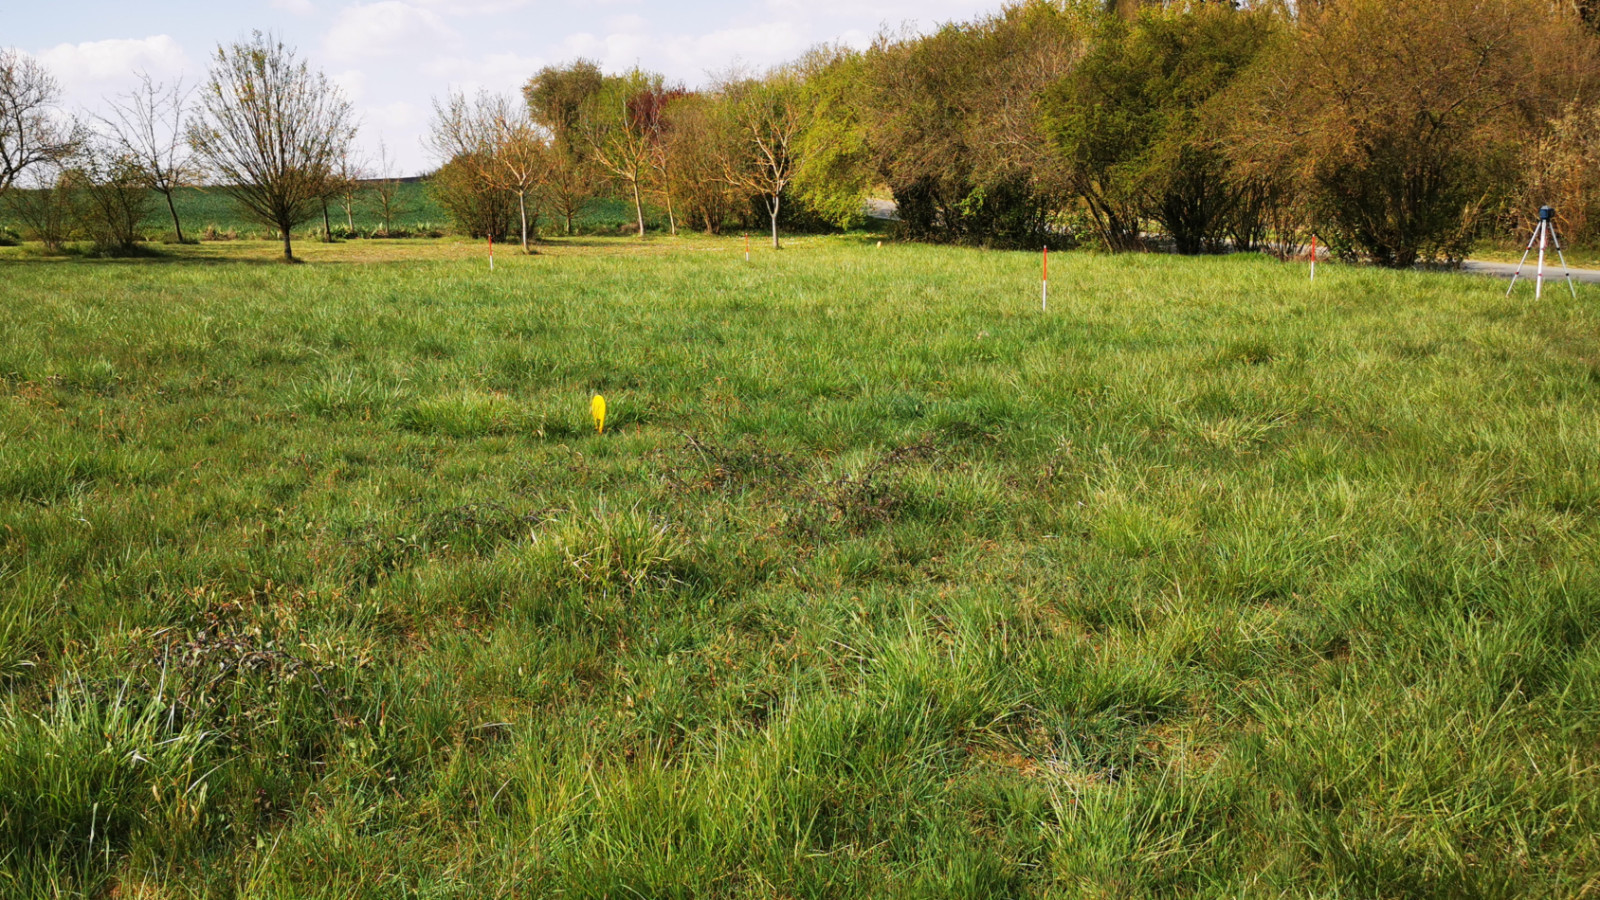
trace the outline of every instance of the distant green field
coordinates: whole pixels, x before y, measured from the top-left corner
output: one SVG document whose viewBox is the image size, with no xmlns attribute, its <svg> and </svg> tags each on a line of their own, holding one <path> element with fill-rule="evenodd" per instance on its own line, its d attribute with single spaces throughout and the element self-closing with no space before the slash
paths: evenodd
<svg viewBox="0 0 1600 900">
<path fill-rule="evenodd" d="M 220 190 L 185 189 L 176 194 L 178 212 L 187 232 L 199 232 L 208 226 L 214 226 L 220 231 L 253 234 L 265 231 L 264 227 L 241 216 L 235 204 Z M 405 183 L 400 188 L 400 213 L 395 222 L 397 227 L 414 230 L 421 226 L 448 228 L 448 216 L 431 197 L 425 183 Z M 370 193 L 364 193 L 354 209 L 354 222 L 358 231 L 369 233 L 381 224 L 372 204 Z M 151 230 L 171 230 L 170 215 L 163 199 L 158 196 L 146 223 Z M 343 208 L 336 206 L 330 209 L 330 215 L 336 225 L 346 224 Z M 308 229 L 321 229 L 320 215 L 314 222 L 306 224 Z"/>
<path fill-rule="evenodd" d="M 181 189 L 176 195 L 176 204 L 187 238 L 200 237 L 210 227 L 218 233 L 239 238 L 258 239 L 266 237 L 268 230 L 260 223 L 243 216 L 234 202 L 221 190 Z M 434 199 L 425 183 L 406 183 L 401 186 L 399 212 L 394 221 L 394 228 L 408 232 L 426 231 L 451 232 L 450 218 Z M 578 228 L 585 232 L 613 232 L 634 222 L 631 204 L 602 197 L 594 201 L 579 219 Z M 152 191 L 152 200 L 144 227 L 149 237 L 155 241 L 172 235 L 171 217 L 164 198 Z M 373 233 L 381 224 L 370 192 L 365 192 L 354 207 L 352 217 L 357 232 L 365 236 Z M 330 217 L 336 229 L 348 225 L 343 206 L 330 206 Z M 301 234 L 321 233 L 322 222 L 320 214 L 301 227 Z M 561 231 L 561 223 L 545 217 L 541 230 L 553 234 Z M 652 212 L 647 221 L 652 229 L 664 229 L 664 217 Z M 0 225 L 22 230 L 0 206 Z"/>
<path fill-rule="evenodd" d="M 1506 297 L 1502 280 L 1327 266 L 1318 275 L 1262 257 L 1059 256 L 1050 311 L 1040 311 L 1037 255 L 808 237 L 745 263 L 738 240 L 585 238 L 504 255 L 492 273 L 475 241 L 363 241 L 305 247 L 306 266 L 273 264 L 274 244 L 204 244 L 137 261 L 58 260 L 6 248 L 0 255 L 0 897 L 13 898 L 1046 898 L 1550 898 L 1592 895 L 1600 861 L 1600 289 Z M 604 436 L 588 418 L 595 393 L 611 405 Z"/>
</svg>

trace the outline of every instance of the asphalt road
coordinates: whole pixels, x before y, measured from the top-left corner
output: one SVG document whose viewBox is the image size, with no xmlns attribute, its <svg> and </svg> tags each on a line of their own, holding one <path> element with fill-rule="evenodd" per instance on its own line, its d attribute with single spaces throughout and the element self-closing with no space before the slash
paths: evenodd
<svg viewBox="0 0 1600 900">
<path fill-rule="evenodd" d="M 1462 270 L 1468 273 L 1500 277 L 1510 279 L 1517 270 L 1517 265 L 1512 263 L 1477 261 L 1467 261 L 1462 264 Z M 1573 280 L 1581 283 L 1600 284 L 1600 270 L 1575 268 L 1570 270 Z M 1547 287 L 1555 283 L 1564 281 L 1564 271 L 1559 263 L 1547 259 L 1545 270 Z M 1536 273 L 1536 265 L 1531 259 L 1523 269 L 1522 279 L 1531 279 Z"/>
</svg>

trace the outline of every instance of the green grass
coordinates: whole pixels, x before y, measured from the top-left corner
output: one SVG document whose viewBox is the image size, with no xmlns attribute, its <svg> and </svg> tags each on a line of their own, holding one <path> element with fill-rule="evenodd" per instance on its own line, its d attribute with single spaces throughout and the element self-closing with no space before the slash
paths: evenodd
<svg viewBox="0 0 1600 900">
<path fill-rule="evenodd" d="M 266 265 L 272 245 L 187 248 L 136 263 L 0 258 L 0 895 L 158 897 L 1573 897 L 1600 882 L 1600 290 L 1507 298 L 1496 280 L 1327 266 L 1308 284 L 1302 268 L 1256 258 L 1062 255 L 1048 315 L 1038 310 L 1036 256 L 825 238 L 743 260 L 736 241 L 582 239 L 485 268 L 471 244 L 362 242 L 309 250 L 310 266 Z M 603 438 L 587 422 L 597 391 L 613 411 Z"/>
</svg>

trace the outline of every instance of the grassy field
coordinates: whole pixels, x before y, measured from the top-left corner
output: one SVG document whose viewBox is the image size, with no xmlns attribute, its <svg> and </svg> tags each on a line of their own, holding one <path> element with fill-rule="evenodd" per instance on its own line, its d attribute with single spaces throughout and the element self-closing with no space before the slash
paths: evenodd
<svg viewBox="0 0 1600 900">
<path fill-rule="evenodd" d="M 1311 285 L 1302 267 L 1257 258 L 1061 255 L 1046 313 L 1040 312 L 1036 256 L 814 237 L 745 262 L 735 241 L 582 239 L 486 268 L 475 246 L 449 241 L 307 245 L 308 266 L 269 265 L 273 244 L 209 245 L 133 262 L 43 260 L 0 249 L 0 895 L 283 898 L 680 897 L 1581 897 L 1600 888 L 1600 289 L 1505 299 L 1496 280 L 1325 266 Z M 603 437 L 587 420 L 597 391 L 612 409 Z"/>
<path fill-rule="evenodd" d="M 186 188 L 176 192 L 175 203 L 187 238 L 264 239 L 270 235 L 264 226 L 242 215 L 234 201 L 221 191 Z M 453 227 L 445 210 L 433 199 L 425 183 L 405 183 L 400 186 L 398 209 L 392 227 L 412 234 L 449 232 Z M 614 232 L 633 221 L 632 205 L 615 200 L 599 199 L 578 219 L 578 228 L 585 232 Z M 171 217 L 164 198 L 152 192 L 152 199 L 143 228 L 152 240 L 170 239 L 173 233 Z M 382 225 L 369 190 L 360 195 L 352 216 L 358 236 L 368 237 Z M 343 207 L 331 206 L 330 215 L 337 234 L 348 225 Z M 319 214 L 296 233 L 321 236 L 322 222 Z M 0 226 L 21 231 L 19 223 L 9 220 L 9 210 L 0 206 Z M 562 224 L 547 219 L 542 223 L 548 232 L 557 233 Z M 664 222 L 650 221 L 651 227 L 664 227 Z"/>
</svg>

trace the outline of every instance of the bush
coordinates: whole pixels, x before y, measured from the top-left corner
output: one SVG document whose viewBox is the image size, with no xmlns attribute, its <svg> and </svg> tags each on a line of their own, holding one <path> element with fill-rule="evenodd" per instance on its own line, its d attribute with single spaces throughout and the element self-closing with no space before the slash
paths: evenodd
<svg viewBox="0 0 1600 900">
<path fill-rule="evenodd" d="M 7 190 L 5 197 L 13 215 L 22 223 L 24 236 L 42 243 L 48 252 L 60 252 L 66 243 L 81 234 L 89 202 L 86 189 L 89 179 L 81 169 L 57 167 L 33 188 Z"/>
<path fill-rule="evenodd" d="M 1289 179 L 1304 188 L 1310 207 L 1332 241 L 1385 265 L 1408 266 L 1424 258 L 1459 259 L 1514 186 L 1521 137 L 1551 112 L 1556 99 L 1582 94 L 1595 54 L 1573 19 L 1508 0 L 1351 0 L 1306 12 L 1297 31 L 1260 60 L 1233 102 L 1227 146 L 1235 163 L 1248 172 Z M 1566 66 L 1544 66 L 1549 58 L 1564 59 Z"/>
<path fill-rule="evenodd" d="M 430 180 L 429 187 L 433 197 L 446 210 L 457 230 L 473 238 L 491 238 L 502 243 L 516 230 L 517 204 L 515 195 L 490 185 L 477 174 L 478 168 L 461 159 L 454 159 L 441 168 Z"/>
<path fill-rule="evenodd" d="M 150 213 L 155 195 L 150 190 L 142 171 L 136 162 L 125 158 L 95 158 L 88 170 L 84 208 L 86 231 L 100 249 L 118 252 L 131 252 L 143 238 L 140 226 Z"/>
<path fill-rule="evenodd" d="M 1094 218 L 1102 243 L 1115 250 L 1138 245 L 1141 219 L 1158 221 L 1182 254 L 1223 250 L 1228 238 L 1248 248 L 1260 242 L 1271 193 L 1250 179 L 1238 178 L 1209 133 L 1204 110 L 1254 60 L 1274 30 L 1275 20 L 1267 13 L 1234 10 L 1231 6 L 1209 5 L 1180 12 L 1148 11 L 1129 24 L 1117 18 L 1106 19 L 1088 56 L 1046 95 L 1045 117 L 1060 148 L 1073 186 Z"/>
<path fill-rule="evenodd" d="M 1013 8 L 972 25 L 951 25 L 924 39 L 895 43 L 881 42 L 868 53 L 862 77 L 863 114 L 872 161 L 900 205 L 901 229 L 909 238 L 1009 246 L 1036 246 L 1056 237 L 1051 227 L 1071 197 L 1047 163 L 1051 151 L 1037 108 L 1042 89 L 1067 73 L 1083 36 L 1075 15 L 1047 4 L 1035 3 Z"/>
</svg>

